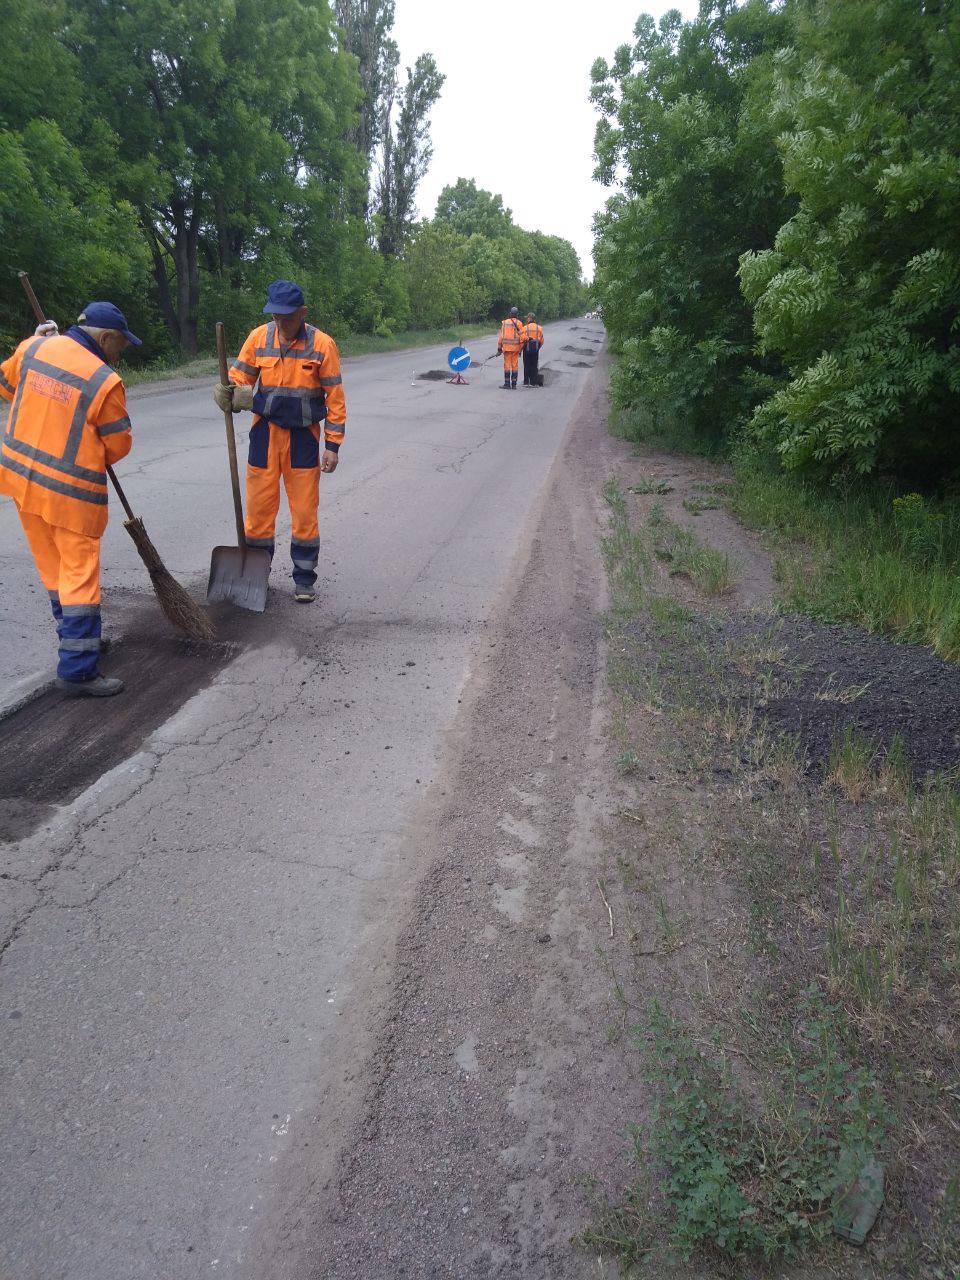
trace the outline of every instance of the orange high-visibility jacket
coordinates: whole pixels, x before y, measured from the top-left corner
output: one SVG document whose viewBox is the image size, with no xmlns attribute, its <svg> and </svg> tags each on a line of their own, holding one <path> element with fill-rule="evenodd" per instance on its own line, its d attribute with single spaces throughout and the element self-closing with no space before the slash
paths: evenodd
<svg viewBox="0 0 960 1280">
<path fill-rule="evenodd" d="M 502 321 L 498 338 L 498 345 L 506 352 L 519 352 L 522 347 L 524 339 L 524 327 L 518 317 L 508 317 Z"/>
<path fill-rule="evenodd" d="M 307 428 L 325 421 L 325 443 L 337 450 L 345 437 L 346 413 L 338 349 L 332 337 L 310 325 L 304 325 L 299 336 L 292 343 L 282 346 L 277 324 L 272 321 L 250 333 L 228 375 L 234 383 L 254 386 L 253 413 L 279 426 L 290 429 Z"/>
<path fill-rule="evenodd" d="M 106 467 L 128 454 L 132 442 L 123 384 L 119 375 L 90 350 L 66 334 L 42 338 L 31 337 L 19 345 L 13 355 L 0 366 L 0 396 L 13 401 L 0 447 L 0 491 L 12 497 L 22 511 L 36 515 L 52 525 L 97 538 L 103 533 L 108 520 Z"/>
<path fill-rule="evenodd" d="M 532 349 L 530 344 L 536 344 L 536 350 L 538 351 L 544 346 L 544 335 L 542 327 L 537 322 L 527 323 L 524 327 L 524 342 L 528 349 Z"/>
</svg>

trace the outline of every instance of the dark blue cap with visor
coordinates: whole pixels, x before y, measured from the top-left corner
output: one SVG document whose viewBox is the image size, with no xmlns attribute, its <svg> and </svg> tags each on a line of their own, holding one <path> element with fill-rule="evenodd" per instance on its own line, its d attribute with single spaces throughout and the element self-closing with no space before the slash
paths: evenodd
<svg viewBox="0 0 960 1280">
<path fill-rule="evenodd" d="M 126 339 L 134 346 L 142 346 L 142 341 L 128 327 L 125 315 L 115 304 L 105 301 L 95 301 L 88 304 L 78 318 L 78 324 L 94 328 L 114 330 L 121 332 Z"/>
<path fill-rule="evenodd" d="M 269 285 L 267 302 L 263 309 L 263 314 L 280 315 L 286 315 L 294 312 L 305 305 L 304 296 L 302 290 L 298 285 L 291 281 L 281 279 L 273 282 Z"/>
</svg>

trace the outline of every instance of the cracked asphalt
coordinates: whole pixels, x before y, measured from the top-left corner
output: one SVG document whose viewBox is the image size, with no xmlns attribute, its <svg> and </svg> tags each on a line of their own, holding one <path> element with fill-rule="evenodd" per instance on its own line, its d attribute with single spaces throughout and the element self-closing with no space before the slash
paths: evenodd
<svg viewBox="0 0 960 1280">
<path fill-rule="evenodd" d="M 461 704 L 503 600 L 529 558 L 531 526 L 590 370 L 563 350 L 573 325 L 549 325 L 543 363 L 556 374 L 542 391 L 501 392 L 494 362 L 461 388 L 414 377 L 444 364 L 442 348 L 346 361 L 348 432 L 341 469 L 321 484 L 321 601 L 309 609 L 293 604 L 285 555 L 278 553 L 267 614 L 220 616 L 224 645 L 205 657 L 167 635 L 116 509 L 104 545 L 105 627 L 120 640 L 103 669 L 124 674 L 129 692 L 111 704 L 62 703 L 48 692 L 0 723 L 5 778 L 0 791 L 0 1275 L 5 1280 L 124 1280 L 279 1275 L 294 1205 L 311 1203 L 349 1149 L 358 1093 L 377 1045 L 398 943 L 428 871 L 426 847 L 415 836 L 427 793 L 442 803 L 454 741 L 463 742 Z M 130 398 L 136 445 L 120 469 L 135 507 L 175 576 L 202 595 L 213 545 L 230 541 L 232 522 L 222 425 L 206 384 L 137 388 Z M 11 503 L 0 502 L 0 695 L 50 673 L 55 635 Z M 489 338 L 470 344 L 480 360 L 494 348 Z M 290 531 L 281 514 L 279 548 Z"/>
</svg>

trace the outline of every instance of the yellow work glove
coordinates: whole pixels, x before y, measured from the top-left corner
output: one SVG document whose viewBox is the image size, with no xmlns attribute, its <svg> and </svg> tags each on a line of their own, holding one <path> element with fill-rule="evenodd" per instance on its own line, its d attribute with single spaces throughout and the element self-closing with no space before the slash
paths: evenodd
<svg viewBox="0 0 960 1280">
<path fill-rule="evenodd" d="M 220 410 L 233 412 L 248 411 L 252 409 L 253 396 L 254 388 L 248 385 L 231 384 L 227 386 L 217 383 L 214 388 L 214 399 Z"/>
</svg>

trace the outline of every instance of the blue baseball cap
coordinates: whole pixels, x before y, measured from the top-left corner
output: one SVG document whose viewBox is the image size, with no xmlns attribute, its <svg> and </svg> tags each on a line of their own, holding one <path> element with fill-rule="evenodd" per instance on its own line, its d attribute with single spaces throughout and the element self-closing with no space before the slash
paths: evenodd
<svg viewBox="0 0 960 1280">
<path fill-rule="evenodd" d="M 143 341 L 129 330 L 125 315 L 115 304 L 105 301 L 95 301 L 88 304 L 78 318 L 78 323 L 96 328 L 116 330 L 122 333 L 127 340 L 135 346 L 141 346 Z"/>
<path fill-rule="evenodd" d="M 263 314 L 284 315 L 293 313 L 305 304 L 304 296 L 301 288 L 295 282 L 280 279 L 273 282 L 269 285 L 267 302 L 263 309 Z"/>
</svg>

